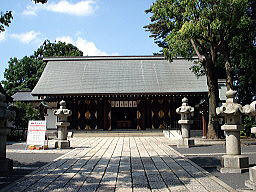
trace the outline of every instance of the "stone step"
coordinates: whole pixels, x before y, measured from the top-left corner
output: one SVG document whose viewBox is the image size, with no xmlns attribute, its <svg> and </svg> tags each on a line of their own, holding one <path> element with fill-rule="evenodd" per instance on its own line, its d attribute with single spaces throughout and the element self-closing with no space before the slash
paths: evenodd
<svg viewBox="0 0 256 192">
<path fill-rule="evenodd" d="M 111 137 L 141 137 L 146 136 L 144 137 L 153 136 L 163 136 L 163 130 L 129 130 L 126 129 L 122 130 L 113 130 L 109 131 L 97 130 L 85 130 L 81 131 L 73 130 L 73 137 Z M 69 131 L 71 131 L 70 129 Z"/>
</svg>

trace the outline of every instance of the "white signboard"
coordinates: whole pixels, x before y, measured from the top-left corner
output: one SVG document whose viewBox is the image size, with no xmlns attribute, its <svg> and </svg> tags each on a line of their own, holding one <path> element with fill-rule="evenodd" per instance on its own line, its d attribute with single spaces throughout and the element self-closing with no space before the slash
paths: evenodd
<svg viewBox="0 0 256 192">
<path fill-rule="evenodd" d="M 27 140 L 27 145 L 38 145 L 43 146 L 45 141 L 46 125 L 46 121 L 29 121 L 28 129 Z"/>
<path fill-rule="evenodd" d="M 111 107 L 137 107 L 137 101 L 111 101 Z"/>
<path fill-rule="evenodd" d="M 124 107 L 130 107 L 128 105 L 128 101 L 124 101 Z"/>
</svg>

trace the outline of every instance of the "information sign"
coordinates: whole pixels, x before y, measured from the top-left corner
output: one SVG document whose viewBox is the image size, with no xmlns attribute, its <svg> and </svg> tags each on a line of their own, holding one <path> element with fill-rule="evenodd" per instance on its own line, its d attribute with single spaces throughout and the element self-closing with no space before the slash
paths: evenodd
<svg viewBox="0 0 256 192">
<path fill-rule="evenodd" d="M 37 145 L 44 146 L 45 142 L 46 126 L 46 121 L 29 121 L 28 129 L 27 140 L 27 145 Z"/>
</svg>

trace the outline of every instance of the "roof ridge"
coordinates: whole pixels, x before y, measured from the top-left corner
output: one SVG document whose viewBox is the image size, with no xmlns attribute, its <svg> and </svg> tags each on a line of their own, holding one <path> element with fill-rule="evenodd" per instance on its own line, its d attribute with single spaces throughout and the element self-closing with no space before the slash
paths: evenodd
<svg viewBox="0 0 256 192">
<path fill-rule="evenodd" d="M 42 59 L 45 61 L 73 61 L 90 60 L 167 60 L 164 56 L 160 55 L 144 55 L 142 56 L 74 56 L 64 56 L 46 57 Z M 178 57 L 173 60 L 188 60 L 182 57 Z M 197 57 L 193 57 L 192 59 L 197 59 Z"/>
</svg>

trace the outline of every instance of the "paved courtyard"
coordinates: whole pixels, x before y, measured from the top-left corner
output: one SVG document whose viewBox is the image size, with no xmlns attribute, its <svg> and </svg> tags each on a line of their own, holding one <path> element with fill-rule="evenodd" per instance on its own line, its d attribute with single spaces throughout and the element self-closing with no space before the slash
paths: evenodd
<svg viewBox="0 0 256 192">
<path fill-rule="evenodd" d="M 89 137 L 85 138 L 77 138 L 75 142 L 70 142 L 74 149 L 31 173 L 17 182 L 1 190 L 3 191 L 12 191 L 16 192 L 21 191 L 61 191 L 65 192 L 72 191 L 109 191 L 136 192 L 159 191 L 163 192 L 168 191 L 191 191 L 195 192 L 212 191 L 234 191 L 233 189 L 220 180 L 210 174 L 191 161 L 187 159 L 169 146 L 169 140 L 163 137 Z"/>
</svg>

